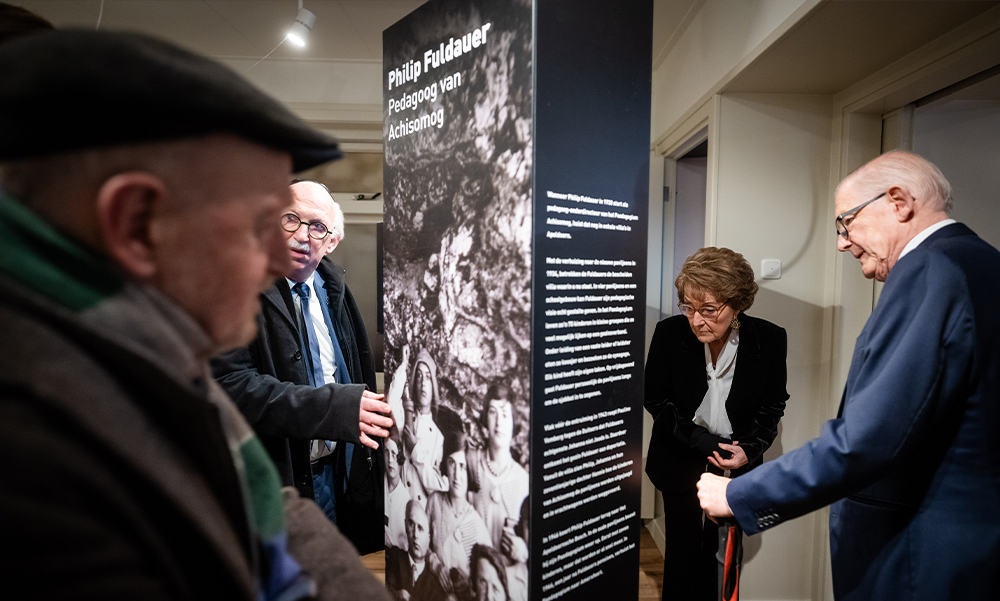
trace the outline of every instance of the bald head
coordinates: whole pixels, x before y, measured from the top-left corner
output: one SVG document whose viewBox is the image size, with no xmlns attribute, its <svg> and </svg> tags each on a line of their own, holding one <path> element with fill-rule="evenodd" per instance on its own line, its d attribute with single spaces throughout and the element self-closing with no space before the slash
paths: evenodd
<svg viewBox="0 0 1000 601">
<path fill-rule="evenodd" d="M 834 213 L 837 221 L 838 249 L 843 252 L 850 252 L 859 262 L 865 277 L 884 281 L 909 242 L 928 227 L 946 219 L 952 204 L 950 185 L 938 168 L 923 158 L 905 151 L 892 151 L 872 160 L 846 178 L 837 188 Z"/>
<path fill-rule="evenodd" d="M 417 561 L 422 561 L 426 556 L 429 550 L 430 536 L 430 526 L 426 512 L 417 500 L 410 500 L 406 505 L 404 525 L 408 542 L 408 551 L 410 556 Z"/>
<path fill-rule="evenodd" d="M 326 207 L 329 214 L 330 223 L 327 224 L 333 235 L 335 235 L 338 241 L 343 239 L 345 219 L 341 207 L 333 198 L 332 194 L 324 184 L 311 180 L 296 180 L 290 187 L 294 199 L 308 200 L 319 205 Z"/>
<path fill-rule="evenodd" d="M 951 186 L 940 170 L 932 163 L 920 156 L 909 152 L 898 150 L 888 152 L 870 161 L 846 177 L 838 187 L 837 193 L 849 186 L 857 196 L 869 198 L 887 190 L 893 186 L 905 186 L 917 200 L 929 210 L 950 213 L 954 205 Z"/>
</svg>

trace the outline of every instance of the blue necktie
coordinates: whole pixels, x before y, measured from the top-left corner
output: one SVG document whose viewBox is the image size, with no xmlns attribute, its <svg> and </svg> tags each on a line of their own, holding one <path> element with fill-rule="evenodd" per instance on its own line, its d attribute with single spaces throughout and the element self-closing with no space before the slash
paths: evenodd
<svg viewBox="0 0 1000 601">
<path fill-rule="evenodd" d="M 312 322 L 309 309 L 310 288 L 303 283 L 298 283 L 293 287 L 293 291 L 299 296 L 300 300 L 302 317 L 305 324 L 305 332 L 302 333 L 307 339 L 307 353 L 310 364 L 312 377 L 314 386 L 318 387 L 325 384 L 325 379 L 323 375 L 322 364 L 316 331 Z"/>
<path fill-rule="evenodd" d="M 305 323 L 305 334 L 308 339 L 307 351 L 312 368 L 313 384 L 317 387 L 325 384 L 317 335 L 309 311 L 309 304 L 310 288 L 303 283 L 297 283 L 292 289 L 299 296 L 302 309 L 302 316 Z M 353 444 L 345 443 L 345 475 L 339 484 L 342 492 L 346 490 L 353 454 Z"/>
</svg>

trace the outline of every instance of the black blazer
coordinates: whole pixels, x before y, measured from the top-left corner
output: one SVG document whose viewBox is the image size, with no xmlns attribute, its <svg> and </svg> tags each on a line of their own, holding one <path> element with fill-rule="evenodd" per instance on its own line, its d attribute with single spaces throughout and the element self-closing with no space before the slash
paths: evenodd
<svg viewBox="0 0 1000 601">
<path fill-rule="evenodd" d="M 644 407 L 655 419 L 648 452 L 646 472 L 655 486 L 663 492 L 673 493 L 692 492 L 712 450 L 718 450 L 717 443 L 728 440 L 713 435 L 692 421 L 695 412 L 702 402 L 708 387 L 705 369 L 704 344 L 695 337 L 685 315 L 669 317 L 658 323 L 650 345 L 645 371 Z M 735 374 L 726 406 L 735 439 L 747 455 L 748 464 L 732 473 L 735 477 L 761 464 L 763 453 L 769 448 L 777 434 L 777 427 L 789 395 L 786 391 L 786 365 L 787 337 L 784 329 L 769 322 L 740 313 L 740 338 Z"/>
</svg>

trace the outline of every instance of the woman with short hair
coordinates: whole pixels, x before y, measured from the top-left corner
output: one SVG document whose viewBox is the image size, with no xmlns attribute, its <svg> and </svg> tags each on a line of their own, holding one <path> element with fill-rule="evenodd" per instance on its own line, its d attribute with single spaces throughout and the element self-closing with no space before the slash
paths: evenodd
<svg viewBox="0 0 1000 601">
<path fill-rule="evenodd" d="M 479 423 L 485 431 L 485 447 L 469 460 L 471 473 L 476 477 L 472 487 L 471 501 L 485 522 L 495 548 L 504 551 L 514 561 L 522 561 L 527 552 L 520 553 L 510 547 L 517 544 L 512 528 L 520 519 L 519 512 L 522 502 L 529 492 L 529 473 L 511 456 L 511 442 L 523 425 L 519 423 L 519 417 L 513 406 L 513 393 L 505 384 L 498 383 L 490 386 L 485 397 Z"/>
<path fill-rule="evenodd" d="M 467 578 L 470 571 L 470 553 L 475 544 L 491 544 L 490 535 L 483 520 L 467 499 L 469 487 L 469 466 L 467 462 L 467 440 L 460 421 L 453 428 L 444 431 L 443 461 L 444 475 L 448 482 L 448 490 L 444 492 L 431 492 L 427 508 L 433 535 L 431 541 L 431 547 L 448 573 L 453 567 L 461 572 L 462 577 Z"/>
<path fill-rule="evenodd" d="M 646 362 L 644 406 L 655 419 L 645 472 L 663 495 L 665 512 L 664 599 L 718 599 L 717 561 L 718 530 L 711 521 L 703 521 L 695 484 L 706 470 L 736 477 L 763 463 L 763 454 L 773 442 L 788 396 L 786 389 L 786 332 L 778 325 L 747 315 L 758 289 L 752 269 L 742 255 L 726 248 L 706 247 L 689 256 L 675 282 L 678 294 L 680 314 L 657 323 Z"/>
<path fill-rule="evenodd" d="M 476 544 L 473 548 L 471 554 L 471 587 L 474 601 L 509 601 L 508 584 L 504 566 L 504 561 L 499 552 L 489 546 Z"/>
</svg>

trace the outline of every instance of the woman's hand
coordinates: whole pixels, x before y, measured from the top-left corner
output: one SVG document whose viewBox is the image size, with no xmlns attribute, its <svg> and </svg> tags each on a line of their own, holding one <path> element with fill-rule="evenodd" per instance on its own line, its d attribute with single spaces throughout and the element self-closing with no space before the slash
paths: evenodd
<svg viewBox="0 0 1000 601">
<path fill-rule="evenodd" d="M 737 469 L 747 464 L 748 460 L 746 455 L 742 448 L 738 446 L 738 441 L 733 440 L 733 444 L 718 443 L 718 446 L 722 449 L 732 453 L 731 458 L 727 459 L 722 458 L 718 451 L 714 451 L 712 455 L 708 457 L 708 461 L 717 468 L 725 470 L 732 470 Z"/>
</svg>

